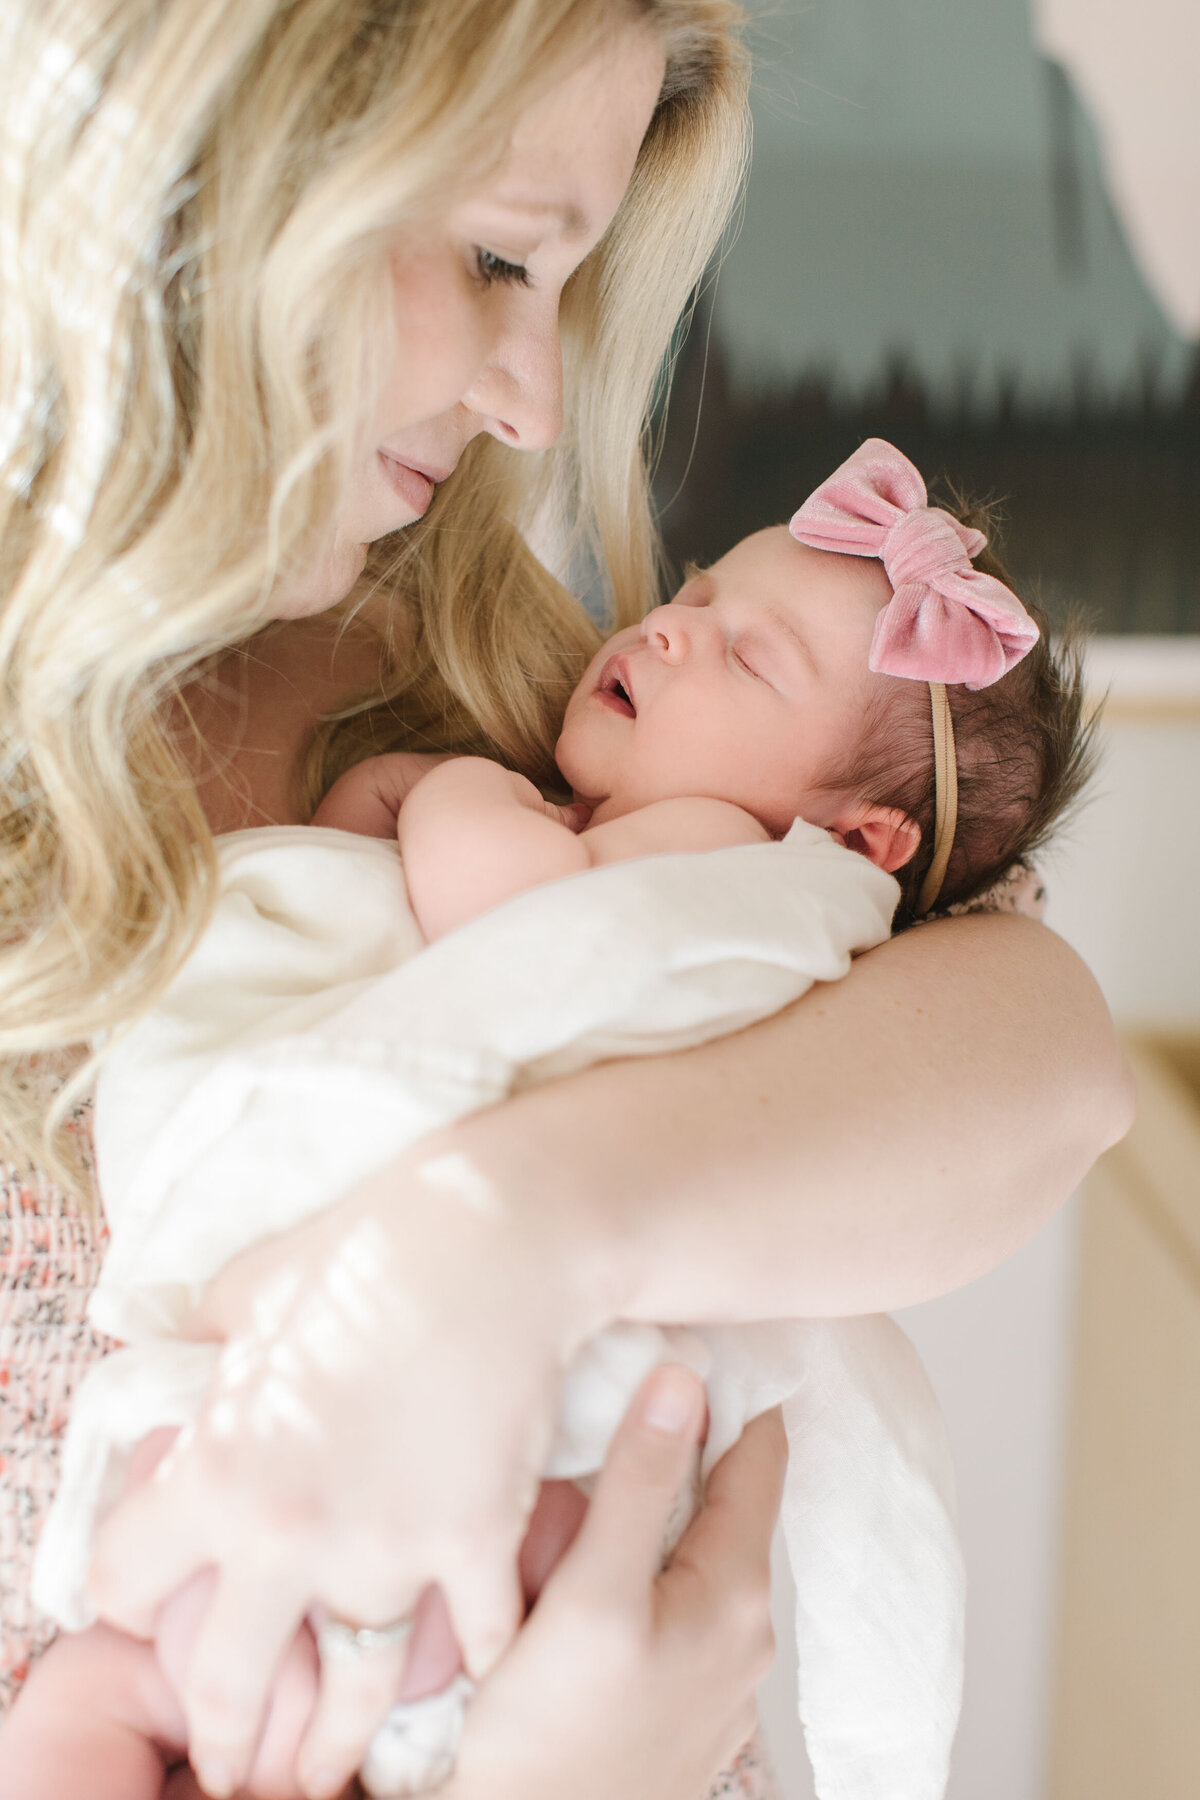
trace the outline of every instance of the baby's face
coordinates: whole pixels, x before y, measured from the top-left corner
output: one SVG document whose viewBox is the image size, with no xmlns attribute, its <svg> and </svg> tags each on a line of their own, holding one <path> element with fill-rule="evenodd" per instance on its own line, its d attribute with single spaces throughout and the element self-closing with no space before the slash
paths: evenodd
<svg viewBox="0 0 1200 1800">
<path fill-rule="evenodd" d="M 870 674 L 868 656 L 877 613 L 891 599 L 891 588 L 878 560 L 814 550 L 797 542 L 782 525 L 747 537 L 709 569 L 692 577 L 671 602 L 608 641 L 593 660 L 567 708 L 555 756 L 561 771 L 602 822 L 657 800 L 697 795 L 733 801 L 778 835 L 798 816 L 827 827 L 846 791 L 825 786 L 830 770 L 848 766 L 860 736 L 868 698 L 884 677 Z"/>
</svg>

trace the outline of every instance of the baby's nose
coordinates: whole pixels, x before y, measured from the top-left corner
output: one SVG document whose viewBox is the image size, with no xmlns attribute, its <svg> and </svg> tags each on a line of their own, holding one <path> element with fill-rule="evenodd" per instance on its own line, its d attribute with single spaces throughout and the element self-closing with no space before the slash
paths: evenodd
<svg viewBox="0 0 1200 1800">
<path fill-rule="evenodd" d="M 653 609 L 643 621 L 643 635 L 651 648 L 657 649 L 668 662 L 680 662 L 686 655 L 689 647 L 688 624 L 683 615 L 684 609 L 675 608 L 669 604 Z"/>
</svg>

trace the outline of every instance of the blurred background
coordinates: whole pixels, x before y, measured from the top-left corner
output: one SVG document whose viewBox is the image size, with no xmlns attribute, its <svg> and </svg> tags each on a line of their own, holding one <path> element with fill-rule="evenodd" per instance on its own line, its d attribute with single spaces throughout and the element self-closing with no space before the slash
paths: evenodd
<svg viewBox="0 0 1200 1800">
<path fill-rule="evenodd" d="M 1007 1265 L 969 1289 L 903 1315 L 943 1402 L 954 1443 L 970 1586 L 967 1687 L 949 1800 L 1195 1800 L 1200 1793 L 1200 976 L 1196 941 L 1200 864 L 1195 798 L 1200 782 L 1200 5 L 1187 0 L 749 0 L 756 65 L 755 158 L 742 227 L 681 340 L 657 490 L 673 560 L 715 558 L 746 532 L 780 520 L 867 435 L 894 440 L 926 473 L 1000 505 L 1005 560 L 1060 622 L 1073 610 L 1091 622 L 1090 687 L 1106 702 L 1103 764 L 1088 805 L 1047 860 L 1051 922 L 1089 961 L 1129 1042 L 1141 1097 L 1136 1131 L 1049 1228 Z M 763 1692 L 767 1726 L 788 1800 L 812 1793 L 796 1721 L 789 1586 L 779 1570 L 780 1659 Z"/>
</svg>

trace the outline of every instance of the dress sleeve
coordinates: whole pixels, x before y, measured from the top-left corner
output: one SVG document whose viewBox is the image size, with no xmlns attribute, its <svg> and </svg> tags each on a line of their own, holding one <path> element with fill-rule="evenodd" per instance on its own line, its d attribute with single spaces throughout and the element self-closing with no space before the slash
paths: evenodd
<svg viewBox="0 0 1200 1800">
<path fill-rule="evenodd" d="M 35 1168 L 18 1169 L 0 1160 L 0 1718 L 11 1706 L 37 1656 L 53 1639 L 56 1627 L 33 1608 L 30 1591 L 34 1555 L 41 1528 L 57 1487 L 61 1448 L 74 1390 L 88 1368 L 115 1345 L 87 1323 L 86 1307 L 101 1266 L 107 1234 L 101 1220 Z M 87 1161 L 90 1145 L 90 1106 L 81 1106 L 69 1121 Z"/>
<path fill-rule="evenodd" d="M 718 1776 L 704 1800 L 784 1800 L 769 1759 L 760 1727 L 742 1749 L 733 1763 Z"/>
<path fill-rule="evenodd" d="M 1047 890 L 1043 877 L 1037 869 L 1023 863 L 1016 863 L 990 889 L 970 900 L 935 911 L 930 917 L 946 917 L 985 912 L 1003 912 L 1020 914 L 1040 921 L 1044 918 L 1047 902 Z"/>
</svg>

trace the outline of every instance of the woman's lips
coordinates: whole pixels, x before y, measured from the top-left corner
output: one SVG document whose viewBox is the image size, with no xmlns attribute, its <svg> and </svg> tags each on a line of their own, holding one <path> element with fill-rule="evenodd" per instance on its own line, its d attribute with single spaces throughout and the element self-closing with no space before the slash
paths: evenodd
<svg viewBox="0 0 1200 1800">
<path fill-rule="evenodd" d="M 433 497 L 435 486 L 435 477 L 407 464 L 381 450 L 379 454 L 379 461 L 390 486 L 418 518 L 428 510 Z"/>
</svg>

